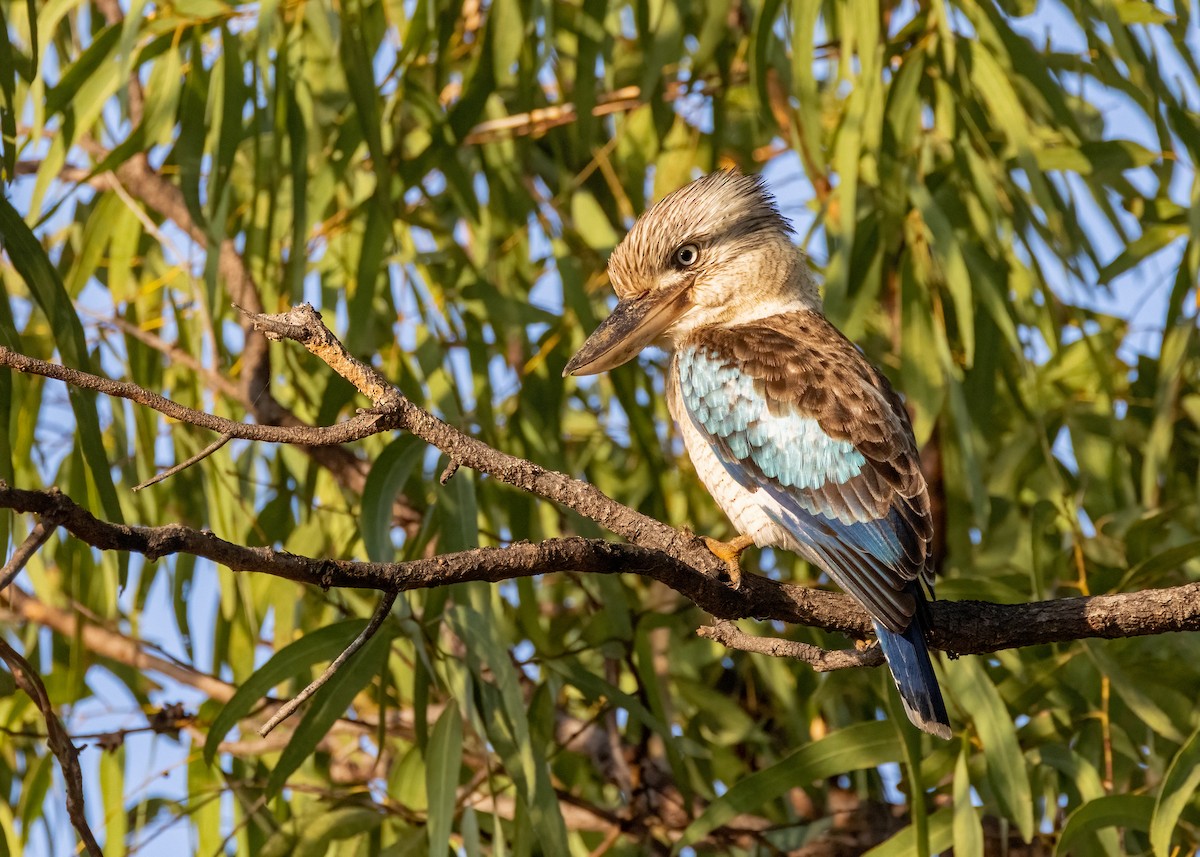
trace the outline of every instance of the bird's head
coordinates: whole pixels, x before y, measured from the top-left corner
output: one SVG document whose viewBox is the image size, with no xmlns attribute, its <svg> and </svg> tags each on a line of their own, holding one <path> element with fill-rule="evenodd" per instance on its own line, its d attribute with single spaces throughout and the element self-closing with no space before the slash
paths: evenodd
<svg viewBox="0 0 1200 857">
<path fill-rule="evenodd" d="M 820 308 L 819 294 L 799 249 L 792 242 L 790 224 L 784 219 L 760 178 L 724 171 L 707 175 L 674 192 L 643 213 L 609 258 L 608 271 L 619 301 L 611 315 L 594 331 L 563 371 L 565 376 L 593 374 L 618 367 L 660 338 L 675 342 L 699 326 L 732 325 L 790 310 Z"/>
</svg>

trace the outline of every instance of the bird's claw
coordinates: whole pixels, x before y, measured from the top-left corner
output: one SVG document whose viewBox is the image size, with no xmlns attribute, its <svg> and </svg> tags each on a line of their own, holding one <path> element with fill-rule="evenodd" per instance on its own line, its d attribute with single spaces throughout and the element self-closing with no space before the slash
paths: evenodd
<svg viewBox="0 0 1200 857">
<path fill-rule="evenodd" d="M 724 542 L 708 537 L 702 537 L 709 550 L 726 564 L 726 569 L 732 589 L 739 589 L 741 585 L 742 573 L 740 566 L 740 554 L 754 543 L 749 536 L 742 535 L 728 542 Z"/>
</svg>

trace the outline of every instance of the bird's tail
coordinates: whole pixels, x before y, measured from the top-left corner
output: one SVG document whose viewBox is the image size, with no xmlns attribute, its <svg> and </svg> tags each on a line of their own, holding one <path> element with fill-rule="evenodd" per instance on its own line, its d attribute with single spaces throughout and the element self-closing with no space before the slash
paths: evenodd
<svg viewBox="0 0 1200 857">
<path fill-rule="evenodd" d="M 878 639 L 892 673 L 905 710 L 912 723 L 924 731 L 947 740 L 952 737 L 946 707 L 934 671 L 925 639 L 922 611 L 918 611 L 904 633 L 894 633 L 876 622 L 875 627 Z"/>
</svg>

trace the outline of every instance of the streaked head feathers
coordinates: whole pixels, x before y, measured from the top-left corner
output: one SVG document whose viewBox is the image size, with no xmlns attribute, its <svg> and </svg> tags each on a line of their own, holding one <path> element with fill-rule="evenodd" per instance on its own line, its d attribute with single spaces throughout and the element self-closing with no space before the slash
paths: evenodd
<svg viewBox="0 0 1200 857">
<path fill-rule="evenodd" d="M 669 194 L 645 212 L 612 253 L 608 265 L 610 278 L 619 299 L 636 293 L 671 269 L 672 254 L 680 247 L 692 242 L 700 248 L 702 262 L 711 265 L 722 258 L 735 256 L 768 237 L 789 240 L 792 230 L 759 175 L 744 175 L 731 171 L 718 171 L 705 176 Z"/>
<path fill-rule="evenodd" d="M 710 174 L 672 193 L 646 211 L 612 253 L 607 270 L 620 302 L 610 317 L 592 334 L 568 365 L 564 374 L 591 374 L 620 366 L 662 336 L 677 342 L 690 331 L 707 326 L 727 326 L 795 309 L 820 310 L 820 298 L 801 251 L 791 240 L 792 230 L 760 177 L 726 171 Z"/>
</svg>

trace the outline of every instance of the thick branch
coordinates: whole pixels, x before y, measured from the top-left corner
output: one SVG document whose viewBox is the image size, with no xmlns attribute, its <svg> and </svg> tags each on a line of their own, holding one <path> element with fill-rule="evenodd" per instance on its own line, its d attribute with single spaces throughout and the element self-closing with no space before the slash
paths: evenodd
<svg viewBox="0 0 1200 857">
<path fill-rule="evenodd" d="M 310 558 L 276 550 L 237 545 L 209 533 L 181 526 L 141 527 L 102 522 L 59 491 L 22 491 L 0 483 L 0 507 L 37 515 L 64 527 L 80 540 L 98 549 L 138 552 L 152 559 L 180 552 L 203 557 L 238 571 L 261 572 L 315 585 L 366 588 L 395 592 L 473 581 L 491 582 L 563 571 L 639 574 L 662 582 L 720 619 L 753 617 L 813 626 L 863 639 L 871 634 L 870 618 L 850 596 L 776 582 L 748 573 L 740 589 L 732 589 L 710 574 L 665 551 L 583 538 L 551 539 L 541 543 L 479 549 L 401 563 L 376 563 Z M 934 625 L 931 642 L 940 649 L 962 654 L 978 654 L 1002 649 L 1088 638 L 1118 638 L 1200 630 L 1200 582 L 1164 589 L 1006 605 L 978 601 L 936 602 L 931 605 Z"/>
<path fill-rule="evenodd" d="M 702 539 L 687 531 L 681 531 L 620 504 L 590 484 L 499 451 L 445 423 L 405 398 L 398 389 L 383 382 L 373 368 L 352 357 L 325 326 L 318 313 L 306 303 L 284 314 L 253 316 L 254 326 L 273 336 L 295 339 L 358 388 L 382 411 L 387 426 L 408 431 L 446 453 L 452 462 L 492 476 L 498 480 L 571 509 L 638 546 L 661 552 L 708 575 L 714 581 L 726 573 L 725 564 L 711 553 Z"/>
</svg>

